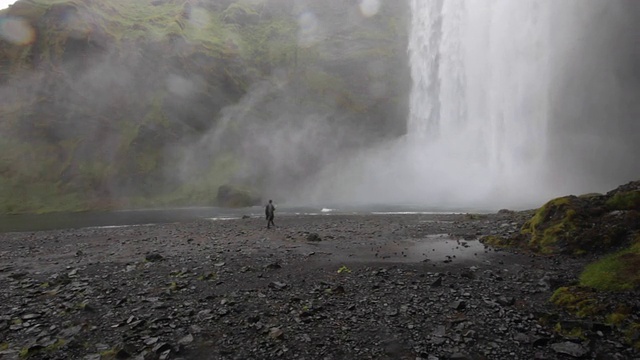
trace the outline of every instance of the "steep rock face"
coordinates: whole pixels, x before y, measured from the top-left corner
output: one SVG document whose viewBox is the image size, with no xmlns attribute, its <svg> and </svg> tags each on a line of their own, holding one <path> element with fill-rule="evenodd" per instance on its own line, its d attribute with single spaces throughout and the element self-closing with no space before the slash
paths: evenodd
<svg viewBox="0 0 640 360">
<path fill-rule="evenodd" d="M 22 0 L 0 14 L 2 25 L 0 43 L 0 213 L 88 209 L 144 205 L 195 204 L 214 198 L 217 187 L 229 181 L 272 192 L 280 184 L 296 185 L 343 151 L 403 133 L 407 94 L 410 84 L 406 59 L 407 4 L 385 1 L 377 9 L 363 9 L 357 2 L 329 1 L 320 3 L 295 0 L 253 1 L 198 1 L 156 0 L 152 1 Z"/>
</svg>

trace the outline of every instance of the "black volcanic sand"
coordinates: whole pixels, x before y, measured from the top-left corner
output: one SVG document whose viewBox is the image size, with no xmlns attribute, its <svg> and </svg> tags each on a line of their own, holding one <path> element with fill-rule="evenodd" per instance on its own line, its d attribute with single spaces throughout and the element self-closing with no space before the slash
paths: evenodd
<svg viewBox="0 0 640 360">
<path fill-rule="evenodd" d="M 560 314 L 548 301 L 555 288 L 575 280 L 589 258 L 545 257 L 488 249 L 476 240 L 482 235 L 515 233 L 531 213 L 479 215 L 360 215 L 296 216 L 276 218 L 277 229 L 266 230 L 264 219 L 201 221 L 190 223 L 0 234 L 0 359 L 28 358 L 43 359 L 525 359 L 597 358 L 606 359 L 632 359 L 640 356 L 627 346 L 616 331 L 602 324 L 592 324 L 580 339 L 553 331 L 559 322 L 564 328 L 585 323 Z"/>
</svg>

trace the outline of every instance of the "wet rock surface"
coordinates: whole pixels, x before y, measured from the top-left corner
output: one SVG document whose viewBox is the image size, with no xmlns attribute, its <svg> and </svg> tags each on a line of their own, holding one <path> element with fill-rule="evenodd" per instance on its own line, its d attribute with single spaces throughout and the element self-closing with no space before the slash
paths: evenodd
<svg viewBox="0 0 640 360">
<path fill-rule="evenodd" d="M 114 228 L 99 228 L 0 235 L 0 359 L 413 359 L 636 359 L 640 355 L 626 344 L 615 328 L 595 324 L 578 339 L 555 332 L 555 324 L 579 321 L 559 312 L 548 300 L 556 287 L 573 282 L 589 259 L 495 251 L 477 242 L 480 236 L 518 231 L 528 216 L 506 211 L 491 216 L 443 215 L 314 216 L 280 217 L 277 229 L 265 230 L 262 218 Z M 323 241 L 309 240 L 312 233 Z"/>
</svg>

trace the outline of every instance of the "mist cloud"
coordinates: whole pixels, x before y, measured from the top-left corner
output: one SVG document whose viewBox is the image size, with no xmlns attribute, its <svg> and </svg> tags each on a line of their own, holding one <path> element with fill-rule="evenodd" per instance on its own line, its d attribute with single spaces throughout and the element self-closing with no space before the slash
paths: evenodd
<svg viewBox="0 0 640 360">
<path fill-rule="evenodd" d="M 640 176 L 640 162 L 637 157 L 640 150 L 640 82 L 639 4 L 631 1 L 492 1 L 452 0 L 420 2 L 413 1 L 414 15 L 412 66 L 414 85 L 408 135 L 397 141 L 375 146 L 327 167 L 307 191 L 313 201 L 341 203 L 409 203 L 441 208 L 467 208 L 535 207 L 554 196 L 607 190 Z M 415 18 L 420 7 L 427 10 Z"/>
<path fill-rule="evenodd" d="M 87 9 L 62 8 L 44 16 L 61 17 L 69 35 L 59 53 L 29 53 L 31 68 L 15 69 L 1 84 L 3 110 L 11 103 L 18 110 L 4 115 L 3 134 L 32 141 L 32 163 L 11 161 L 12 167 L 24 167 L 37 179 L 39 161 L 52 164 L 51 181 L 58 177 L 81 189 L 87 183 L 113 198 L 170 192 L 193 181 L 243 183 L 290 205 L 398 203 L 423 204 L 437 208 L 467 207 L 486 208 L 535 206 L 554 195 L 606 190 L 639 176 L 640 84 L 639 3 L 627 0 L 508 1 L 450 0 L 411 3 L 432 6 L 445 17 L 433 19 L 432 29 L 419 35 L 408 54 L 402 32 L 394 38 L 371 36 L 374 26 L 386 29 L 398 19 L 384 19 L 387 2 L 364 0 L 352 2 L 340 9 L 307 1 L 292 2 L 295 46 L 282 51 L 275 66 L 264 64 L 274 53 L 260 53 L 263 64 L 252 65 L 238 54 L 243 38 L 233 25 L 216 35 L 223 39 L 224 56 L 214 57 L 198 52 L 198 47 L 179 36 L 165 38 L 164 28 L 154 27 L 149 42 L 117 42 L 93 24 L 94 18 Z M 184 31 L 203 34 L 214 20 L 206 9 L 191 5 L 184 9 Z M 1 37 L 13 45 L 31 42 L 29 28 L 3 19 Z M 411 86 L 406 58 L 412 57 L 413 85 L 411 115 L 406 116 L 408 104 L 402 92 Z"/>
</svg>

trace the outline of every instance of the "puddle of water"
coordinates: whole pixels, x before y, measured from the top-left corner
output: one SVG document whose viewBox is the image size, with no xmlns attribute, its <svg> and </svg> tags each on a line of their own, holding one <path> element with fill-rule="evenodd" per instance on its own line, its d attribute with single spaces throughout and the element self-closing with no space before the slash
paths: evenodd
<svg viewBox="0 0 640 360">
<path fill-rule="evenodd" d="M 336 260 L 345 261 L 412 263 L 425 262 L 442 263 L 465 261 L 482 261 L 485 256 L 485 246 L 477 240 L 455 240 L 446 235 L 434 235 L 421 239 L 413 239 L 384 243 L 351 245 L 341 249 L 337 248 L 333 249 L 331 257 Z"/>
<path fill-rule="evenodd" d="M 416 241 L 411 248 L 412 258 L 420 258 L 420 262 L 426 259 L 433 261 L 443 261 L 448 259 L 461 260 L 470 260 L 477 259 L 485 252 L 485 246 L 479 240 L 456 240 L 446 237 L 438 235 L 439 236 L 431 236 L 421 241 Z"/>
</svg>

